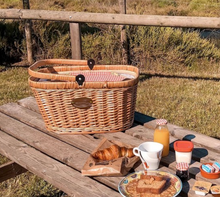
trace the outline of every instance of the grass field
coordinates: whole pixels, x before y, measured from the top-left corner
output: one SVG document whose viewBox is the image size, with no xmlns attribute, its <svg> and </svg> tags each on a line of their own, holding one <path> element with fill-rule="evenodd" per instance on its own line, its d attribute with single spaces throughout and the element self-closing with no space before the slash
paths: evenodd
<svg viewBox="0 0 220 197">
<path fill-rule="evenodd" d="M 156 118 L 165 118 L 171 123 L 189 129 L 220 139 L 220 131 L 218 127 L 218 123 L 220 118 L 220 66 L 219 62 L 220 58 L 219 41 L 215 39 L 201 39 L 200 35 L 200 31 L 195 31 L 183 29 L 147 27 L 136 27 L 130 26 L 128 36 L 130 43 L 130 56 L 132 64 L 139 67 L 142 71 L 138 91 L 136 111 L 143 113 Z M 120 32 L 118 26 L 113 26 L 94 24 L 83 24 L 82 28 L 83 56 L 84 59 L 93 58 L 100 64 L 122 64 L 120 40 Z M 178 0 L 174 1 L 170 0 L 128 0 L 127 13 L 136 14 L 150 14 L 196 16 L 220 16 L 218 1 L 208 0 Z M 33 21 L 33 34 L 35 54 L 35 59 L 52 58 L 71 58 L 70 39 L 68 29 L 68 24 L 60 23 L 54 23 Z M 9 197 L 64 197 L 66 195 L 41 179 L 28 172 L 13 179 L 11 179 L 0 184 L 0 196 Z M 27 82 L 28 77 L 27 68 L 13 68 L 11 63 L 5 61 L 0 68 L 0 105 L 10 102 L 15 102 L 32 94 Z M 87 0 L 62 0 L 54 1 L 50 0 L 46 1 L 41 0 L 37 1 L 30 0 L 30 5 L 32 9 L 71 10 L 77 11 L 100 12 L 119 13 L 118 0 L 105 0 L 101 1 Z M 15 22 L 0 21 L 1 38 L 0 47 L 1 52 L 0 56 L 6 60 L 17 60 L 17 55 L 19 60 L 26 60 L 26 55 L 25 42 L 22 23 Z M 22 8 L 22 1 L 12 0 L 0 0 L 0 8 Z M 4 157 L 0 157 L 1 164 L 8 160 Z"/>
</svg>

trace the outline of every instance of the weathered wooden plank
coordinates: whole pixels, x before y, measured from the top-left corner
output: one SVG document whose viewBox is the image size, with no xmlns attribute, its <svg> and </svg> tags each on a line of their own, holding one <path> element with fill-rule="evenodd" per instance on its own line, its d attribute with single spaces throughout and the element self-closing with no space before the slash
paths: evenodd
<svg viewBox="0 0 220 197">
<path fill-rule="evenodd" d="M 30 114 L 31 112 L 25 108 L 21 108 L 17 105 L 13 104 L 8 104 L 5 106 L 1 106 L 0 109 L 1 110 L 8 114 L 12 114 L 18 118 L 23 121 L 27 119 L 31 119 L 26 121 L 24 121 L 28 124 L 32 123 L 31 125 L 38 128 L 42 130 L 44 129 L 42 126 L 43 122 L 41 116 L 42 115 L 36 114 L 34 113 Z M 193 151 L 193 158 L 197 161 L 205 162 L 209 161 L 211 162 L 215 160 L 220 160 L 220 155 L 215 152 L 208 150 L 207 150 L 196 145 L 195 144 L 195 148 Z M 153 130 L 141 126 L 137 126 L 127 130 L 126 133 L 127 134 L 131 135 L 140 139 L 148 141 L 153 140 Z M 33 97 L 29 97 L 27 101 L 29 101 L 25 103 L 25 99 L 23 100 L 27 107 L 27 104 L 30 101 L 31 104 L 28 108 L 31 108 L 30 106 L 35 106 L 36 104 L 35 100 Z M 59 138 L 65 138 L 65 141 L 68 140 L 72 141 L 70 143 L 75 140 L 70 140 L 70 139 L 74 138 L 70 136 L 63 136 L 63 137 L 59 135 Z M 173 145 L 172 143 L 177 139 L 172 136 L 170 137 L 171 141 L 171 150 Z M 34 118 L 32 122 L 31 117 L 35 117 Z M 35 120 L 36 116 L 38 118 L 36 122 Z M 14 110 L 15 111 L 17 112 L 15 114 Z M 79 140 L 76 140 L 78 143 Z M 79 136 L 74 136 L 77 137 Z"/>
<path fill-rule="evenodd" d="M 5 114 L 14 118 L 19 121 L 29 125 L 35 128 L 50 134 L 52 136 L 65 142 L 78 147 L 85 150 L 86 146 L 83 144 L 87 144 L 89 139 L 92 146 L 93 144 L 95 149 L 95 141 L 96 141 L 92 136 L 88 135 L 70 135 L 72 136 L 64 135 L 58 135 L 54 133 L 50 132 L 46 130 L 44 122 L 41 115 L 34 111 L 28 109 L 32 108 L 35 109 L 36 103 L 36 101 L 31 99 L 32 97 L 28 97 L 28 101 L 27 104 L 30 100 L 30 105 L 26 105 L 25 104 L 23 105 L 27 107 L 23 107 L 15 103 L 10 103 L 0 106 L 0 111 Z M 88 149 L 86 149 L 87 153 L 91 151 L 91 147 Z M 35 105 L 32 105 L 33 101 L 34 101 Z"/>
<path fill-rule="evenodd" d="M 106 134 L 102 134 L 100 135 L 96 134 L 95 136 L 96 138 L 100 138 L 107 137 L 108 139 L 124 141 L 125 143 L 129 142 L 131 144 L 135 145 L 139 145 L 142 141 L 143 140 L 147 140 L 149 141 L 153 139 L 153 134 L 152 129 L 145 128 L 141 126 L 136 126 L 138 127 L 134 127 L 126 131 L 127 134 L 131 135 L 136 137 L 137 138 L 132 138 L 125 134 L 121 135 L 123 133 Z M 175 157 L 174 153 L 170 153 L 170 155 L 168 160 L 164 158 L 162 159 L 162 163 L 172 168 L 173 169 L 175 169 Z M 204 155 L 204 158 L 201 158 L 201 161 L 207 161 L 207 159 L 213 161 L 213 159 L 220 158 L 217 156 L 216 158 L 216 153 L 213 154 L 213 156 L 212 158 L 210 154 L 213 152 L 209 151 L 207 156 Z M 197 166 L 196 168 L 194 167 L 191 171 L 192 176 L 196 177 L 201 178 L 198 174 L 198 168 L 200 164 L 200 163 L 197 162 Z M 23 111 L 19 108 L 16 108 L 16 106 L 12 105 L 12 113 L 14 113 L 13 109 L 20 109 L 20 111 Z M 171 137 L 171 141 L 175 141 L 177 139 L 172 136 Z M 38 126 L 42 128 L 42 121 Z M 22 117 L 22 119 L 26 117 L 28 117 L 30 116 L 25 115 L 25 117 Z M 194 153 L 197 155 L 199 151 L 198 151 Z M 137 137 L 141 139 L 142 140 L 138 140 Z M 72 136 L 68 136 L 69 139 Z M 198 149 L 196 147 L 194 151 Z M 197 171 L 195 170 L 194 169 L 197 169 Z M 19 113 L 18 116 L 20 116 Z"/>
<path fill-rule="evenodd" d="M 18 101 L 18 104 L 26 108 L 31 109 L 31 110 L 36 112 L 39 113 L 40 113 L 38 106 L 36 102 L 36 99 L 34 97 L 30 96 L 31 97 L 27 97 Z"/>
<path fill-rule="evenodd" d="M 171 134 L 173 136 L 179 139 L 184 139 L 192 141 L 195 144 L 202 147 L 206 147 L 210 150 L 216 151 L 220 153 L 220 140 L 214 138 L 198 133 L 194 131 L 188 130 L 178 126 L 168 123 L 168 127 Z M 156 120 L 152 120 L 144 124 L 144 126 L 150 129 L 155 129 L 156 125 Z"/>
<path fill-rule="evenodd" d="M 153 137 L 153 135 L 151 131 L 151 129 L 150 132 L 145 132 L 149 130 L 149 129 L 145 128 L 141 126 L 137 126 L 132 128 L 127 131 L 125 131 L 129 133 L 132 129 L 134 132 L 135 133 L 140 132 L 139 137 L 140 135 L 142 140 L 133 137 L 125 134 L 121 132 L 117 133 L 105 134 L 99 134 L 93 135 L 97 138 L 101 138 L 106 137 L 109 139 L 114 140 L 119 140 L 125 143 L 129 143 L 135 146 L 137 146 L 144 141 L 141 140 L 148 141 L 152 141 Z M 175 156 L 174 152 L 170 152 L 169 157 L 167 157 L 163 158 L 161 162 L 165 165 L 170 167 L 173 169 L 175 169 Z M 98 143 L 93 144 L 93 148 L 89 140 L 83 147 L 82 146 L 83 150 L 87 147 L 87 149 L 90 149 L 90 152 L 96 147 Z M 20 107 L 20 106 L 12 104 L 7 104 L 7 108 L 9 105 L 13 113 L 13 109 L 20 112 L 21 113 L 23 108 Z M 78 136 L 72 136 L 72 135 L 67 138 L 75 139 L 73 138 L 77 137 L 77 142 L 80 142 L 80 137 Z M 191 171 L 192 175 L 192 176 L 196 177 L 197 172 L 195 171 Z M 216 154 L 213 154 L 213 158 L 210 158 L 210 160 L 214 158 L 216 159 L 220 157 L 216 157 L 215 158 Z M 19 128 L 16 125 L 16 128 L 10 129 L 9 130 L 13 130 L 14 131 Z M 6 124 L 4 129 L 8 131 L 7 126 Z M 23 118 L 27 117 L 30 118 L 30 116 L 27 116 L 27 113 Z M 67 156 L 66 158 L 72 157 L 71 155 Z M 197 164 L 197 168 L 198 168 L 200 164 Z M 68 163 L 68 165 L 71 165 L 71 163 Z M 197 175 L 197 177 L 203 178 L 201 177 Z M 40 125 L 37 126 L 40 128 Z M 74 142 L 75 142 L 75 140 L 71 141 Z M 6 108 L 4 111 L 6 112 Z M 41 148 L 43 147 L 41 144 Z M 0 108 L 1 110 L 3 109 L 1 108 Z M 68 161 L 68 159 L 65 160 Z M 142 134 L 144 133 L 145 135 Z"/>
<path fill-rule="evenodd" d="M 127 65 L 129 63 L 128 60 L 128 43 L 126 31 L 126 27 L 125 25 L 121 25 L 120 27 L 121 31 L 121 40 L 122 52 L 123 64 Z M 126 0 L 119 0 L 119 6 L 121 15 L 122 14 L 126 14 Z"/>
<path fill-rule="evenodd" d="M 72 143 L 76 146 L 80 143 L 80 149 L 77 148 L 58 139 L 54 138 L 46 133 L 39 131 L 39 130 L 24 124 L 19 121 L 12 118 L 4 114 L 0 113 L 0 121 L 1 119 L 0 129 L 22 141 L 35 148 L 68 165 L 79 171 L 82 169 L 90 153 L 96 148 L 100 141 L 99 139 L 95 139 L 91 137 L 91 139 L 86 137 L 82 135 L 78 136 L 79 135 L 71 135 L 68 140 L 72 139 Z M 100 181 L 112 188 L 117 190 L 117 185 L 120 179 L 116 177 L 95 177 L 95 179 Z M 16 105 L 12 105 L 17 112 Z M 83 152 L 89 150 L 87 153 Z M 29 115 L 25 117 L 30 117 Z M 10 124 L 7 123 L 10 122 Z"/>
<path fill-rule="evenodd" d="M 69 165 L 74 162 L 76 156 L 80 155 L 81 151 L 78 149 L 57 139 L 53 138 L 53 137 L 34 128 L 24 124 L 19 121 L 9 117 L 4 114 L 0 113 L 1 124 L 0 126 L 1 130 L 2 130 L 7 133 L 39 150 L 44 152 L 47 154 L 64 162 L 64 161 Z M 10 122 L 10 124 L 7 123 Z"/>
<path fill-rule="evenodd" d="M 101 196 L 99 197 L 108 196 L 120 196 L 119 193 L 103 185 L 98 182 L 86 177 L 81 176 L 81 174 L 73 169 L 49 157 L 24 143 L 1 131 L 0 132 L 0 153 L 5 156 L 19 164 L 31 172 L 37 175 L 52 184 L 66 193 L 71 196 Z"/>
<path fill-rule="evenodd" d="M 183 27 L 206 28 L 212 28 L 219 29 L 219 17 L 200 17 L 178 16 L 171 16 L 149 15 L 145 15 L 123 14 L 101 13 L 78 12 L 68 11 L 37 10 L 13 9 L 0 9 L 0 18 L 5 19 L 20 19 L 43 20 L 61 21 L 70 22 L 79 22 L 112 24 L 125 25 L 141 25 L 156 26 Z"/>
<path fill-rule="evenodd" d="M 21 174 L 27 171 L 26 169 L 16 163 L 12 161 L 8 162 L 0 166 L 0 182 L 2 182 L 8 180 L 8 179 L 16 177 L 16 176 Z"/>
<path fill-rule="evenodd" d="M 71 23 L 69 24 L 70 30 L 71 45 L 72 51 L 72 59 L 74 59 L 81 60 L 82 58 L 82 50 L 81 33 L 81 24 L 79 23 Z"/>
</svg>

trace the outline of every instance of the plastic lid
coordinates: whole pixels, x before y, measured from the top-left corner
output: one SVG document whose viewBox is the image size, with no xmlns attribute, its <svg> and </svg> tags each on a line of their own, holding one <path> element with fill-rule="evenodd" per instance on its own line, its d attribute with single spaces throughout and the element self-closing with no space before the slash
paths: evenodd
<svg viewBox="0 0 220 197">
<path fill-rule="evenodd" d="M 179 162 L 181 163 L 177 163 L 176 168 L 176 169 L 181 171 L 185 171 L 189 169 L 189 164 L 184 162 Z"/>
<path fill-rule="evenodd" d="M 167 124 L 167 120 L 163 119 L 157 119 L 156 122 L 157 125 L 166 125 Z"/>
<path fill-rule="evenodd" d="M 191 152 L 193 150 L 194 146 L 192 142 L 190 141 L 175 141 L 174 144 L 174 150 L 180 152 Z"/>
</svg>

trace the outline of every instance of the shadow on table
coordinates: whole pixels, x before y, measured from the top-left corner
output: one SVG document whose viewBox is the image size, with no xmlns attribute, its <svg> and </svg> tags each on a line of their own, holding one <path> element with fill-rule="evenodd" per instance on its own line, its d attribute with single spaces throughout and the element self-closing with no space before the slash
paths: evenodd
<svg viewBox="0 0 220 197">
<path fill-rule="evenodd" d="M 190 184 L 188 182 L 184 181 L 181 183 L 183 184 L 183 188 L 181 193 L 180 194 L 180 195 L 185 197 L 186 196 L 187 197 L 190 190 Z M 183 190 L 184 190 L 184 191 L 183 192 Z"/>
<path fill-rule="evenodd" d="M 194 148 L 193 152 L 192 153 L 192 159 L 197 161 L 200 162 L 202 158 L 208 155 L 208 150 L 204 148 Z"/>
<path fill-rule="evenodd" d="M 196 148 L 194 147 L 192 154 L 192 159 L 196 161 L 199 161 L 200 163 L 201 159 L 202 158 L 208 155 L 208 150 L 204 148 Z M 187 135 L 182 139 L 184 140 L 188 140 L 190 141 L 196 137 L 195 135 L 191 134 Z"/>
</svg>

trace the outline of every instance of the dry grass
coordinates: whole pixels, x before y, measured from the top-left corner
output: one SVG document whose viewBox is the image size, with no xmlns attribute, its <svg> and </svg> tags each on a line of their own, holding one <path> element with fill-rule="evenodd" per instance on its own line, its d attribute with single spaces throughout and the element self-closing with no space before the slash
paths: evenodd
<svg viewBox="0 0 220 197">
<path fill-rule="evenodd" d="M 69 197 L 66 195 L 61 191 L 49 184 L 45 181 L 34 175 L 29 172 L 27 172 L 23 174 L 16 177 L 12 179 L 10 179 L 0 184 L 0 196 L 9 197 L 58 197 Z"/>
<path fill-rule="evenodd" d="M 218 1 L 208 0 L 134 0 L 127 0 L 127 14 L 136 14 L 169 15 L 192 16 L 209 16 L 209 17 L 213 16 L 217 17 L 220 16 L 219 9 L 220 4 Z M 57 1 L 51 0 L 46 1 L 42 0 L 37 1 L 33 0 L 30 0 L 30 5 L 31 9 L 54 10 L 66 10 L 92 12 L 99 12 L 118 13 L 120 12 L 118 0 L 55 0 Z M 5 8 L 23 8 L 22 1 L 16 0 L 0 0 L 0 8 L 4 9 Z"/>
<path fill-rule="evenodd" d="M 13 68 L 15 69 L 10 69 L 4 72 L 0 72 L 0 105 L 10 102 L 14 102 L 22 98 L 29 96 L 31 93 L 30 89 L 28 85 L 27 80 L 28 78 L 27 69 L 23 68 Z"/>
</svg>

